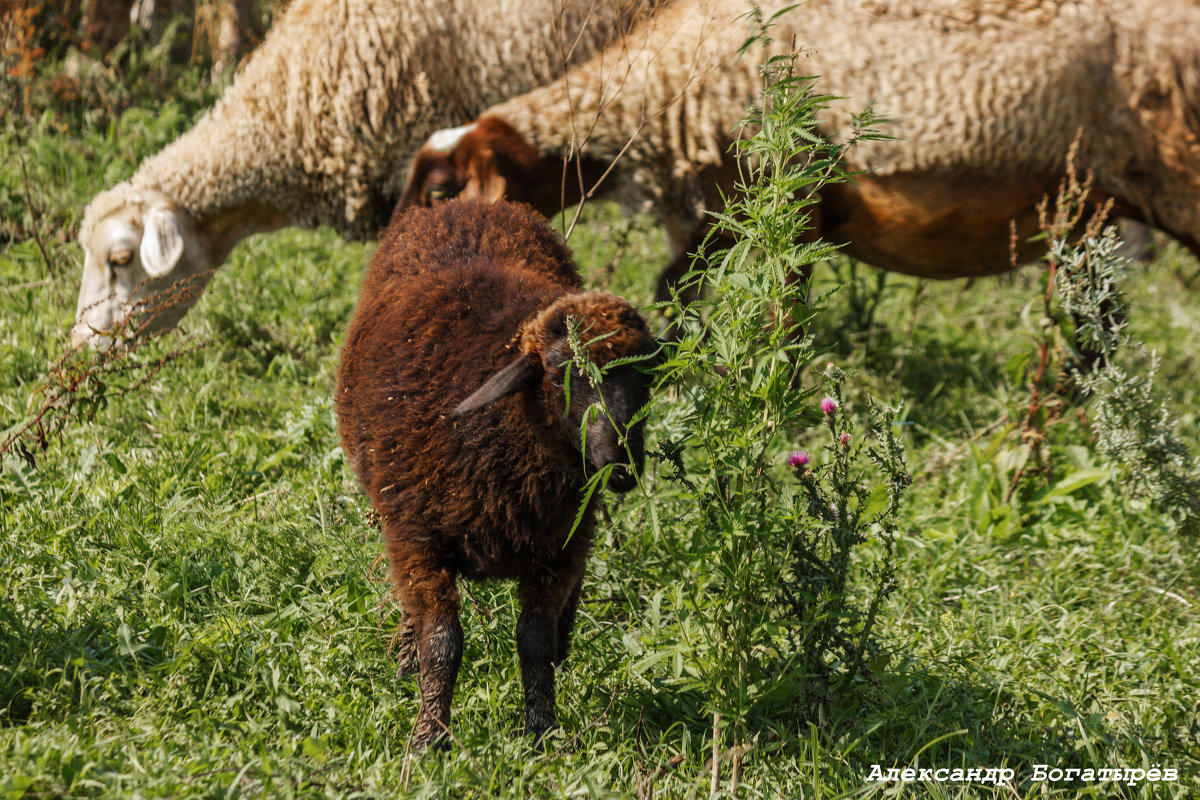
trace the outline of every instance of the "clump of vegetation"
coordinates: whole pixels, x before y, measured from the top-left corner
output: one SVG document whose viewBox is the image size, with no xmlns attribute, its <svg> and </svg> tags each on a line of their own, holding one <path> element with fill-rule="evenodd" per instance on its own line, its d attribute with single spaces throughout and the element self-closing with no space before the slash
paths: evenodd
<svg viewBox="0 0 1200 800">
<path fill-rule="evenodd" d="M 1160 358 L 1128 331 L 1129 308 L 1121 288 L 1131 264 L 1115 227 L 1106 225 L 1111 203 L 1097 206 L 1084 223 L 1093 178 L 1089 173 L 1081 181 L 1074 171 L 1075 146 L 1067 156 L 1068 177 L 1061 185 L 1051 212 L 1047 198 L 1039 208 L 1041 235 L 1047 242 L 1043 324 L 1037 371 L 1031 383 L 1031 400 L 1023 429 L 1046 475 L 1052 472 L 1045 446 L 1045 425 L 1072 400 L 1085 401 L 1098 452 L 1118 474 L 1130 497 L 1147 499 L 1167 511 L 1184 534 L 1200 534 L 1200 475 L 1195 457 L 1179 435 L 1174 413 L 1153 386 Z"/>
<path fill-rule="evenodd" d="M 1200 471 L 1196 457 L 1178 434 L 1175 414 L 1153 384 L 1161 360 L 1127 331 L 1128 308 L 1120 289 L 1129 260 L 1120 254 L 1122 243 L 1111 226 L 1073 246 L 1064 238 L 1053 238 L 1049 258 L 1058 265 L 1062 309 L 1076 321 L 1075 332 L 1079 348 L 1096 355 L 1094 370 L 1071 366 L 1075 382 L 1091 400 L 1090 422 L 1100 454 L 1118 471 L 1131 496 L 1145 498 L 1167 511 L 1184 534 L 1200 534 Z"/>
<path fill-rule="evenodd" d="M 795 532 L 792 574 L 779 588 L 797 621 L 797 646 L 808 681 L 801 695 L 821 712 L 833 701 L 828 683 L 835 676 L 851 682 L 864 667 L 879 665 L 882 656 L 872 634 L 882 603 L 896 587 L 894 556 L 902 498 L 910 482 L 903 446 L 895 430 L 897 409 L 869 403 L 871 428 L 856 438 L 853 417 L 845 411 L 842 388 L 847 373 L 830 362 L 823 373 L 830 392 L 820 403 L 828 436 L 825 464 L 817 467 L 806 451 L 796 451 L 788 457 L 799 484 L 799 494 L 791 501 L 802 509 L 802 523 Z M 861 569 L 871 588 L 862 606 L 852 580 Z M 864 568 L 858 547 L 872 540 L 879 544 L 875 557 Z M 877 467 L 876 475 L 869 475 L 861 468 L 864 457 Z"/>
<path fill-rule="evenodd" d="M 752 716 L 789 698 L 802 716 L 824 720 L 836 678 L 852 682 L 875 651 L 872 633 L 882 601 L 894 587 L 893 550 L 901 493 L 908 480 L 901 446 L 891 427 L 893 412 L 876 412 L 872 446 L 852 441 L 853 424 L 840 399 L 845 373 L 831 365 L 824 373 L 831 394 L 817 412 L 811 400 L 817 388 L 801 388 L 817 352 L 804 331 L 824 303 L 809 304 L 805 266 L 830 256 L 832 246 L 804 240 L 814 193 L 829 182 L 846 179 L 839 162 L 844 149 L 873 136 L 869 115 L 859 120 L 852 140 L 836 146 L 815 136 L 817 117 L 830 98 L 813 93 L 811 80 L 795 75 L 793 56 L 771 58 L 763 68 L 765 87 L 762 110 L 750 114 L 734 147 L 749 166 L 734 199 L 717 218 L 710 241 L 720 237 L 734 241 L 729 248 L 704 252 L 676 290 L 670 305 L 680 341 L 668 351 L 664 374 L 677 393 L 673 435 L 663 441 L 658 456 L 670 464 L 683 499 L 697 510 L 687 521 L 695 529 L 689 548 L 699 556 L 695 564 L 700 641 L 694 655 L 703 664 L 696 678 L 709 702 L 713 723 L 713 791 L 717 788 L 722 750 L 732 748 L 731 787 L 736 793 Z M 793 456 L 794 477 L 782 469 L 781 445 L 800 428 L 823 420 L 831 437 L 827 466 L 810 468 L 808 454 Z M 865 451 L 881 470 L 880 492 L 864 477 L 859 462 Z M 881 545 L 868 557 L 860 546 L 870 540 Z"/>
<path fill-rule="evenodd" d="M 198 292 L 195 286 L 181 285 L 150 295 L 134 304 L 131 313 L 106 332 L 106 344 L 95 350 L 74 350 L 69 345 L 27 397 L 25 418 L 0 431 L 0 462 L 11 452 L 16 452 L 32 467 L 36 466 L 36 451 L 45 452 L 68 426 L 89 421 L 113 399 L 123 397 L 145 385 L 167 364 L 203 348 L 206 343 L 175 339 L 167 348 L 145 346 L 169 331 L 163 330 L 147 334 L 147 327 L 153 319 L 175 302 Z"/>
</svg>

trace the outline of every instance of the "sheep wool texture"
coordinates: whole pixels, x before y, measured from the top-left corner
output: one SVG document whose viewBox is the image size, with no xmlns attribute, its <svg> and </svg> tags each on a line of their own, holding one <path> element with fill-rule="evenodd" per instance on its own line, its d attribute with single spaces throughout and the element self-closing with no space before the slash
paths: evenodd
<svg viewBox="0 0 1200 800">
<path fill-rule="evenodd" d="M 403 185 L 405 166 L 431 131 L 470 118 L 492 104 L 561 76 L 564 66 L 595 53 L 639 15 L 653 13 L 654 0 L 294 0 L 218 102 L 192 129 L 140 166 L 131 180 L 135 188 L 159 189 L 199 219 L 251 203 L 267 205 L 301 227 L 331 226 L 348 238 L 371 239 L 385 225 Z"/>
<path fill-rule="evenodd" d="M 539 736 L 554 725 L 554 666 L 566 657 L 593 534 L 596 495 L 584 496 L 585 463 L 622 468 L 622 490 L 629 489 L 643 458 L 642 423 L 632 419 L 647 400 L 647 377 L 620 363 L 595 387 L 585 381 L 567 398 L 562 364 L 571 359 L 567 317 L 579 319 L 590 359 L 601 366 L 619 357 L 651 353 L 655 343 L 639 313 L 625 299 L 583 290 L 569 251 L 530 207 L 473 199 L 412 211 L 392 226 L 373 257 L 343 353 L 336 395 L 342 445 L 380 516 L 393 581 L 405 611 L 406 626 L 401 632 L 401 671 L 409 671 L 418 657 L 421 707 L 411 742 L 419 750 L 444 738 L 450 721 L 451 698 L 464 651 L 456 578 L 517 578 L 521 610 L 515 633 L 526 705 L 526 731 Z M 609 401 L 607 423 L 586 416 L 602 396 Z M 582 425 L 592 438 L 580 444 Z"/>
<path fill-rule="evenodd" d="M 1054 186 L 1076 132 L 1083 129 L 1076 166 L 1094 171 L 1099 188 L 1135 214 L 1197 248 L 1200 233 L 1200 2 L 1179 0 L 811 0 L 779 16 L 770 32 L 772 41 L 736 56 L 753 27 L 747 1 L 680 0 L 600 55 L 575 68 L 562 79 L 485 111 L 511 125 L 544 154 L 582 154 L 601 161 L 620 157 L 621 197 L 626 203 L 690 223 L 713 204 L 711 187 L 746 108 L 758 99 L 764 85 L 758 67 L 768 55 L 797 51 L 795 74 L 819 76 L 817 91 L 838 96 L 823 115 L 822 133 L 835 142 L 848 139 L 854 115 L 871 106 L 891 140 L 862 142 L 847 156 L 852 167 L 871 171 L 868 177 L 910 180 L 901 191 L 905 199 L 960 190 L 967 204 L 982 180 L 990 183 L 988 202 L 1024 208 Z M 793 4 L 789 0 L 760 2 L 762 20 Z M 886 252 L 861 256 L 887 267 Z"/>
<path fill-rule="evenodd" d="M 580 276 L 569 251 L 540 216 L 526 206 L 474 200 L 411 211 L 383 237 L 363 283 L 361 301 L 347 337 L 337 392 L 339 423 L 347 455 L 383 518 L 425 519 L 434 528 L 456 527 L 479 507 L 511 509 L 536 499 L 538 507 L 527 509 L 518 526 L 536 539 L 539 519 L 557 518 L 565 507 L 573 517 L 582 483 L 577 452 L 561 464 L 559 447 L 528 447 L 515 397 L 478 412 L 478 417 L 453 417 L 451 410 L 520 352 L 532 356 L 545 346 L 544 331 L 553 327 L 545 313 L 554 300 L 567 298 L 555 307 L 559 316 L 570 310 L 595 321 L 583 343 L 596 339 L 603 350 L 591 356 L 601 365 L 614 358 L 648 352 L 653 341 L 643 320 L 627 302 L 608 295 L 582 292 Z M 514 454 L 524 454 L 511 470 Z"/>
</svg>

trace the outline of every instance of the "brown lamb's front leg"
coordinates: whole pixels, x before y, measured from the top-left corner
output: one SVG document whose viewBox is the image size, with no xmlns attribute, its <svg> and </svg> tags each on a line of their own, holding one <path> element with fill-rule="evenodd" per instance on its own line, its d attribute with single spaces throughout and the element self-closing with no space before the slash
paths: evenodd
<svg viewBox="0 0 1200 800">
<path fill-rule="evenodd" d="M 526 734 L 534 734 L 540 743 L 542 735 L 556 725 L 555 705 L 554 666 L 559 653 L 558 637 L 560 612 L 567 603 L 576 582 L 570 577 L 558 574 L 551 568 L 520 579 L 518 592 L 522 609 L 516 627 L 517 647 L 526 706 Z"/>
<path fill-rule="evenodd" d="M 556 643 L 556 651 L 554 663 L 556 667 L 564 662 L 569 652 L 573 627 L 582 589 L 584 573 L 583 565 L 581 563 L 573 585 L 558 616 Z"/>
<path fill-rule="evenodd" d="M 395 572 L 404 613 L 411 616 L 415 634 L 417 655 L 419 662 L 419 682 L 421 706 L 413 738 L 413 748 L 423 749 L 432 744 L 440 745 L 445 742 L 449 729 L 451 701 L 463 653 L 463 634 L 459 618 L 460 597 L 457 591 L 454 572 L 447 568 L 421 561 L 416 557 L 393 562 L 403 566 Z"/>
</svg>

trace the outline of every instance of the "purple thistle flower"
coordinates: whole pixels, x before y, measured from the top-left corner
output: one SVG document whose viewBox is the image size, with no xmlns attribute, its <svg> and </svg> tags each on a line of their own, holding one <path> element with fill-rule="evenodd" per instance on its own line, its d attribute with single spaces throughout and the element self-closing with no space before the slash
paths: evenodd
<svg viewBox="0 0 1200 800">
<path fill-rule="evenodd" d="M 836 400 L 829 396 L 825 396 L 821 402 L 820 406 L 823 412 L 827 415 L 831 414 L 838 408 L 838 404 Z"/>
<path fill-rule="evenodd" d="M 839 440 L 840 444 L 844 447 L 848 447 L 851 440 L 851 434 L 843 432 L 839 436 Z"/>
<path fill-rule="evenodd" d="M 808 453 L 803 450 L 793 450 L 789 455 L 787 461 L 788 466 L 795 468 L 803 466 L 809 463 L 810 459 Z"/>
</svg>

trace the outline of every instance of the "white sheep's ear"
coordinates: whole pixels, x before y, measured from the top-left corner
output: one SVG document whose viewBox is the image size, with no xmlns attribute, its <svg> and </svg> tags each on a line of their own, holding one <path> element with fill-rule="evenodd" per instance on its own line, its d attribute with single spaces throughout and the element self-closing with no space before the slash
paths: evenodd
<svg viewBox="0 0 1200 800">
<path fill-rule="evenodd" d="M 522 355 L 492 376 L 477 390 L 455 407 L 453 414 L 460 415 L 481 408 L 497 400 L 535 385 L 540 377 L 541 368 L 527 357 Z"/>
<path fill-rule="evenodd" d="M 174 213 L 164 208 L 155 208 L 147 214 L 144 223 L 144 230 L 139 251 L 143 268 L 150 277 L 157 278 L 169 273 L 176 265 L 182 256 L 184 248 L 183 237 Z"/>
</svg>

